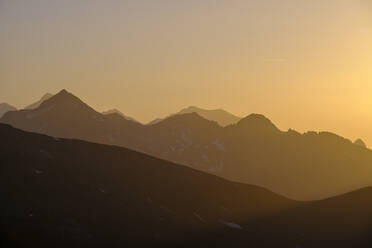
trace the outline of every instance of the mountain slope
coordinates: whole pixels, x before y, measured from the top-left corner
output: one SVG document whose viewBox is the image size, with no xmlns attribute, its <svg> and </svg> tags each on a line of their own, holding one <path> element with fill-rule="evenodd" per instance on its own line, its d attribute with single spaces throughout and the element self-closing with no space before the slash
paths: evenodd
<svg viewBox="0 0 372 248">
<path fill-rule="evenodd" d="M 322 248 L 334 247 L 341 248 L 368 248 L 372 246 L 372 188 L 370 187 L 320 201 L 309 202 L 298 207 L 289 209 L 272 216 L 254 221 L 243 225 L 249 234 L 247 239 L 247 232 L 237 232 L 227 235 L 225 231 L 216 232 L 213 240 L 207 235 L 199 239 L 196 243 L 203 243 L 204 246 L 217 247 L 221 244 L 229 243 L 235 245 L 231 240 L 237 241 L 239 247 L 239 241 L 244 240 L 246 247 L 280 247 L 289 248 L 293 247 Z"/>
<path fill-rule="evenodd" d="M 52 97 L 53 97 L 53 95 L 49 93 L 46 93 L 40 100 L 25 107 L 24 109 L 28 109 L 29 110 L 38 108 L 42 103 Z"/>
<path fill-rule="evenodd" d="M 122 247 L 129 244 L 143 245 L 170 244 L 174 245 L 192 241 L 201 235 L 226 230 L 226 233 L 245 231 L 241 224 L 269 216 L 300 204 L 258 187 L 230 182 L 211 175 L 119 147 L 95 144 L 76 140 L 64 140 L 18 130 L 6 125 L 0 124 L 0 137 L 1 179 L 0 198 L 2 203 L 0 207 L 0 241 L 11 246 L 20 247 L 28 246 L 39 247 Z"/>
<path fill-rule="evenodd" d="M 10 111 L 15 111 L 18 110 L 14 107 L 6 103 L 0 103 L 0 118 L 6 113 Z"/>
<path fill-rule="evenodd" d="M 94 142 L 121 146 L 140 151 L 164 159 L 223 177 L 230 180 L 262 186 L 287 197 L 300 200 L 309 200 L 325 198 L 372 185 L 372 151 L 364 147 L 356 145 L 350 141 L 334 134 L 327 132 L 310 132 L 302 134 L 292 130 L 286 132 L 280 131 L 265 115 L 253 114 L 242 119 L 237 123 L 222 128 L 217 122 L 207 120 L 196 113 L 174 115 L 152 125 L 143 125 L 126 119 L 117 114 L 104 115 L 95 111 L 76 97 L 65 91 L 63 91 L 42 104 L 38 109 L 10 112 L 3 116 L 0 121 L 24 130 L 46 134 L 57 137 L 81 139 Z"/>
</svg>

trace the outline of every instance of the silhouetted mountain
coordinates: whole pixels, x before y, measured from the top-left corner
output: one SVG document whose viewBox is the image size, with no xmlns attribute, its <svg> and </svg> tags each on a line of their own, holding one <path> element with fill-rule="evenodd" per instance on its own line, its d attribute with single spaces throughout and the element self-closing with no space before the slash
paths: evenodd
<svg viewBox="0 0 372 248">
<path fill-rule="evenodd" d="M 121 146 L 140 151 L 164 159 L 217 175 L 235 181 L 259 185 L 286 196 L 295 199 L 305 200 L 325 198 L 364 187 L 372 185 L 372 151 L 354 144 L 350 141 L 334 134 L 327 132 L 310 132 L 301 134 L 293 130 L 286 132 L 281 131 L 268 119 L 262 115 L 252 114 L 242 119 L 237 123 L 223 128 L 215 122 L 207 120 L 196 113 L 177 115 L 172 116 L 152 125 L 142 125 L 123 118 L 117 114 L 104 115 L 95 111 L 77 98 L 66 91 L 63 91 L 42 104 L 38 109 L 25 111 L 9 112 L 1 118 L 0 122 L 7 123 L 24 130 L 46 134 L 57 137 L 81 139 L 94 142 Z"/>
<path fill-rule="evenodd" d="M 129 117 L 123 114 L 123 113 L 116 109 L 112 109 L 107 111 L 102 112 L 102 114 L 106 115 L 113 114 L 117 114 L 123 117 L 124 119 L 140 123 L 138 121 L 131 117 Z"/>
<path fill-rule="evenodd" d="M 190 106 L 190 107 L 183 109 L 177 113 L 169 116 L 168 118 L 175 115 L 180 115 L 192 113 L 196 113 L 205 119 L 217 122 L 219 125 L 224 126 L 228 126 L 228 125 L 237 123 L 241 118 L 234 115 L 222 109 L 208 110 L 199 108 L 194 106 Z M 149 123 L 149 125 L 152 125 L 158 123 L 166 118 L 162 119 L 158 118 Z"/>
<path fill-rule="evenodd" d="M 363 140 L 362 139 L 358 139 L 354 141 L 354 144 L 360 146 L 364 148 L 367 148 L 367 146 Z"/>
<path fill-rule="evenodd" d="M 24 109 L 28 109 L 28 110 L 32 109 L 36 109 L 37 108 L 45 101 L 52 97 L 53 97 L 53 95 L 49 93 L 46 93 L 40 100 L 36 102 L 25 107 Z"/>
<path fill-rule="evenodd" d="M 81 139 L 100 143 L 113 144 L 119 144 L 123 146 L 134 147 L 136 142 L 140 138 L 136 135 L 140 132 L 141 125 L 132 121 L 127 120 L 116 114 L 110 114 L 104 115 L 96 111 L 87 105 L 78 98 L 65 90 L 63 90 L 51 98 L 45 101 L 35 110 L 21 110 L 17 112 L 10 112 L 2 118 L 3 121 L 16 127 L 26 130 L 58 137 Z"/>
<path fill-rule="evenodd" d="M 6 103 L 0 103 L 0 118 L 6 113 L 10 111 L 15 111 L 18 110 L 14 107 Z"/>
<path fill-rule="evenodd" d="M 123 148 L 96 144 L 75 140 L 67 140 L 21 131 L 0 123 L 0 148 L 1 168 L 0 179 L 1 183 L 0 194 L 0 242 L 11 247 L 125 247 L 129 245 L 133 247 L 154 246 L 160 244 L 167 244 L 177 247 L 217 231 L 225 233 L 246 232 L 241 224 L 268 217 L 301 204 L 285 198 L 258 187 L 230 182 L 224 179 Z M 53 102 L 70 96 L 62 92 Z M 80 104 L 76 98 L 74 104 Z M 50 105 L 46 102 L 43 107 Z"/>
<path fill-rule="evenodd" d="M 238 131 L 245 132 L 243 133 L 248 132 L 252 134 L 268 134 L 279 133 L 280 131 L 271 121 L 264 116 L 259 114 L 252 114 L 240 120 L 234 128 Z"/>
</svg>

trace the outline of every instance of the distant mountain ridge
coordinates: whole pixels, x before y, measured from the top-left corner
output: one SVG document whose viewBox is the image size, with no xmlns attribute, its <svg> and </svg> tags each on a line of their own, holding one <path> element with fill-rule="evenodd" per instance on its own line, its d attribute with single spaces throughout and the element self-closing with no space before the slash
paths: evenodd
<svg viewBox="0 0 372 248">
<path fill-rule="evenodd" d="M 121 116 L 127 120 L 129 120 L 140 123 L 138 121 L 131 117 L 125 115 L 120 111 L 116 109 L 109 109 L 111 110 L 103 111 L 102 114 L 106 115 L 113 114 L 117 114 Z"/>
<path fill-rule="evenodd" d="M 24 108 L 24 109 L 28 109 L 28 110 L 32 109 L 36 109 L 37 108 L 45 101 L 54 96 L 52 95 L 54 94 L 49 93 L 45 93 L 47 94 L 43 95 L 41 99 L 36 102 L 29 105 Z"/>
<path fill-rule="evenodd" d="M 117 114 L 104 115 L 94 110 L 78 98 L 64 90 L 42 103 L 40 107 L 34 110 L 22 110 L 5 114 L 0 121 L 21 129 L 33 132 L 42 133 L 56 137 L 80 139 L 98 143 L 114 145 L 125 147 L 226 178 L 230 180 L 262 186 L 273 191 L 294 199 L 303 200 L 321 199 L 372 185 L 372 151 L 339 136 L 328 132 L 310 132 L 302 134 L 292 130 L 286 132 L 280 131 L 265 115 L 253 114 L 242 119 L 237 123 L 222 128 L 217 122 L 205 119 L 195 112 L 186 114 L 174 115 L 152 125 L 145 125 L 123 118 Z"/>
<path fill-rule="evenodd" d="M 7 103 L 0 103 L 0 118 L 6 113 L 10 111 L 16 111 L 17 109 L 13 106 Z"/>
<path fill-rule="evenodd" d="M 177 113 L 169 116 L 163 119 L 158 118 L 150 122 L 149 125 L 152 125 L 157 123 L 161 121 L 174 115 L 180 115 L 185 114 L 196 113 L 202 117 L 208 120 L 215 121 L 220 125 L 224 127 L 233 124 L 237 123 L 241 118 L 234 115 L 222 109 L 220 109 L 208 110 L 193 106 L 190 106 L 190 107 L 183 109 Z"/>
</svg>

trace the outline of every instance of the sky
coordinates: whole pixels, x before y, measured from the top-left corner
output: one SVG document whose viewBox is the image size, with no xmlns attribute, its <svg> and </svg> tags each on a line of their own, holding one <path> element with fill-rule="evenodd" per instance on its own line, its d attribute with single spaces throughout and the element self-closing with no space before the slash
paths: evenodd
<svg viewBox="0 0 372 248">
<path fill-rule="evenodd" d="M 56 93 L 62 89 L 68 90 L 99 111 L 115 108 L 143 122 L 162 117 L 191 105 L 209 109 L 222 108 L 232 113 L 243 117 L 251 113 L 263 113 L 284 131 L 290 128 L 303 132 L 309 130 L 333 132 L 350 139 L 361 138 L 372 147 L 372 2 L 368 0 L 214 0 L 189 0 L 185 1 L 163 0 L 104 0 L 0 0 L 0 100 L 21 108 L 36 100 L 47 92 Z"/>
</svg>

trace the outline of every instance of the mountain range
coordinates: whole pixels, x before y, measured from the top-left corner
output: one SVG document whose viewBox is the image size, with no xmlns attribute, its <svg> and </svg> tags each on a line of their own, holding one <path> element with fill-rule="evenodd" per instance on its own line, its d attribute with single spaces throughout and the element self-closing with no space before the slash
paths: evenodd
<svg viewBox="0 0 372 248">
<path fill-rule="evenodd" d="M 241 118 L 234 115 L 222 109 L 220 109 L 208 110 L 193 106 L 190 106 L 190 107 L 183 109 L 177 113 L 171 115 L 167 117 L 168 118 L 175 115 L 179 115 L 192 113 L 196 113 L 200 116 L 208 120 L 217 122 L 220 125 L 224 127 L 233 124 L 237 123 Z M 158 118 L 149 123 L 149 125 L 152 125 L 160 122 L 167 118 L 162 119 Z"/>
<path fill-rule="evenodd" d="M 41 103 L 48 99 L 52 97 L 53 95 L 49 93 L 46 93 L 41 99 L 36 102 L 29 105 L 24 108 L 25 109 L 35 109 L 39 107 Z M 17 108 L 7 103 L 0 103 L 0 118 L 6 113 L 10 111 L 16 111 L 17 109 Z"/>
<path fill-rule="evenodd" d="M 84 141 L 58 138 L 22 131 L 0 123 L 0 157 L 1 161 L 0 216 L 0 247 L 76 247 L 315 247 L 321 248 L 332 247 L 371 247 L 372 227 L 372 188 L 367 188 L 321 201 L 305 202 L 294 201 L 256 186 L 232 182 L 212 175 L 120 147 L 91 143 Z"/>
<path fill-rule="evenodd" d="M 63 90 L 41 104 L 37 109 L 8 112 L 1 118 L 0 122 L 9 124 L 20 129 L 49 135 L 56 137 L 79 139 L 98 143 L 121 146 L 203 171 L 234 181 L 262 186 L 287 197 L 298 200 L 307 200 L 322 199 L 372 185 L 372 151 L 337 135 L 327 132 L 309 132 L 302 134 L 293 130 L 281 131 L 265 116 L 258 114 L 253 114 L 241 119 L 237 123 L 223 127 L 216 122 L 205 119 L 195 112 L 173 115 L 155 124 L 149 125 L 144 125 L 128 119 L 117 113 L 103 114 L 96 111 L 67 91 Z"/>
</svg>

